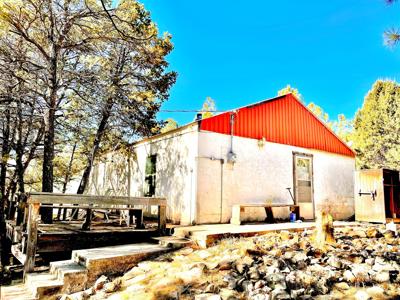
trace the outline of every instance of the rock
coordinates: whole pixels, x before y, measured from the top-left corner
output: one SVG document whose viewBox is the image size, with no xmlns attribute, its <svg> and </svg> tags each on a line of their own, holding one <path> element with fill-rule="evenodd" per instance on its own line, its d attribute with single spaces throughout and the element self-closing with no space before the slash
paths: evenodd
<svg viewBox="0 0 400 300">
<path fill-rule="evenodd" d="M 330 256 L 326 262 L 328 265 L 337 269 L 340 269 L 342 266 L 342 264 L 340 260 L 335 256 Z"/>
<path fill-rule="evenodd" d="M 221 296 L 217 294 L 204 293 L 206 294 L 202 294 L 196 295 L 194 299 L 197 300 L 221 300 Z"/>
<path fill-rule="evenodd" d="M 371 266 L 374 265 L 375 261 L 375 259 L 373 258 L 366 258 L 365 261 L 365 263 Z"/>
<path fill-rule="evenodd" d="M 329 289 L 327 285 L 326 279 L 322 278 L 320 279 L 319 279 L 315 285 L 315 289 L 317 292 L 318 293 L 324 295 L 328 293 L 329 291 Z"/>
<path fill-rule="evenodd" d="M 260 279 L 260 275 L 257 269 L 258 268 L 253 267 L 252 266 L 249 270 L 248 274 L 250 278 L 250 279 L 255 280 L 256 280 Z"/>
<path fill-rule="evenodd" d="M 360 229 L 356 230 L 354 230 L 349 232 L 348 236 L 352 237 L 353 238 L 365 238 L 367 237 L 366 232 Z"/>
<path fill-rule="evenodd" d="M 368 228 L 367 228 L 366 232 L 366 236 L 369 238 L 375 238 L 379 236 L 379 231 L 374 227 L 370 227 Z"/>
<path fill-rule="evenodd" d="M 374 287 L 367 288 L 366 291 L 368 294 L 368 295 L 374 299 L 385 299 L 385 292 L 383 288 L 378 286 L 372 286 Z"/>
<path fill-rule="evenodd" d="M 237 289 L 237 281 L 238 280 L 232 279 L 228 281 L 228 289 L 233 290 Z"/>
<path fill-rule="evenodd" d="M 369 294 L 366 291 L 360 290 L 356 292 L 354 296 L 354 299 L 359 300 L 369 300 L 370 298 Z"/>
<path fill-rule="evenodd" d="M 394 238 L 395 238 L 396 233 L 394 231 L 390 230 L 387 230 L 383 232 L 383 235 L 386 240 L 390 240 Z"/>
<path fill-rule="evenodd" d="M 309 242 L 306 240 L 303 240 L 299 241 L 298 245 L 300 249 L 305 250 L 307 250 L 310 246 L 310 242 Z"/>
<path fill-rule="evenodd" d="M 347 256 L 346 259 L 351 262 L 355 264 L 360 264 L 364 262 L 364 258 L 362 256 L 355 254 L 351 254 Z"/>
<path fill-rule="evenodd" d="M 248 293 L 254 290 L 254 286 L 252 282 L 250 281 L 244 280 L 241 285 L 243 290 L 244 291 Z"/>
<path fill-rule="evenodd" d="M 200 258 L 205 259 L 213 255 L 208 251 L 206 250 L 200 250 L 195 253 L 200 257 Z"/>
<path fill-rule="evenodd" d="M 273 288 L 275 288 L 275 284 L 276 285 L 280 283 L 285 282 L 285 275 L 280 273 L 273 273 L 275 274 L 271 274 L 267 275 L 265 279 L 270 287 Z"/>
<path fill-rule="evenodd" d="M 292 299 L 297 299 L 304 294 L 305 290 L 304 288 L 300 288 L 302 289 L 290 290 L 290 295 Z"/>
<path fill-rule="evenodd" d="M 239 274 L 242 274 L 253 264 L 254 260 L 249 256 L 245 256 L 245 257 L 236 261 L 235 267 Z"/>
<path fill-rule="evenodd" d="M 366 264 L 353 264 L 351 273 L 354 275 L 354 281 L 352 282 L 363 283 L 368 283 L 370 280 L 369 274 L 370 267 Z"/>
<path fill-rule="evenodd" d="M 256 290 L 264 287 L 265 286 L 265 282 L 262 280 L 257 281 L 254 285 L 254 289 Z"/>
<path fill-rule="evenodd" d="M 239 294 L 237 292 L 227 289 L 221 289 L 220 293 L 219 294 L 222 299 L 223 300 L 238 300 L 239 298 Z"/>
<path fill-rule="evenodd" d="M 243 274 L 245 271 L 246 266 L 241 262 L 237 262 L 235 266 L 236 271 L 240 274 Z"/>
<path fill-rule="evenodd" d="M 119 290 L 121 287 L 122 282 L 120 278 L 118 278 L 113 281 L 114 282 L 109 282 L 104 285 L 104 291 L 107 293 L 111 293 Z"/>
<path fill-rule="evenodd" d="M 97 279 L 94 285 L 94 289 L 96 290 L 100 290 L 103 289 L 104 285 L 108 282 L 108 280 L 106 276 L 103 275 Z"/>
<path fill-rule="evenodd" d="M 343 274 L 343 276 L 344 280 L 350 283 L 354 283 L 355 281 L 355 277 L 353 273 L 349 270 L 346 270 Z"/>
<path fill-rule="evenodd" d="M 337 283 L 333 286 L 337 289 L 342 291 L 343 290 L 347 290 L 351 287 L 345 282 L 340 282 L 338 283 Z"/>
<path fill-rule="evenodd" d="M 308 258 L 306 254 L 304 252 L 300 251 L 296 253 L 295 253 L 291 260 L 292 260 L 293 263 L 298 263 L 300 261 L 304 261 L 308 260 Z"/>
<path fill-rule="evenodd" d="M 390 276 L 389 271 L 379 271 L 373 275 L 373 280 L 378 283 L 383 283 L 388 282 L 386 283 L 390 282 Z"/>
<path fill-rule="evenodd" d="M 292 238 L 292 236 L 289 231 L 285 230 L 281 230 L 280 233 L 280 237 L 282 241 L 286 241 Z"/>
<path fill-rule="evenodd" d="M 186 256 L 192 253 L 193 253 L 194 249 L 193 251 L 193 248 L 189 247 L 184 247 L 186 248 L 183 248 L 179 250 L 178 249 L 175 253 L 175 255 L 181 255 Z"/>
<path fill-rule="evenodd" d="M 299 272 L 301 271 L 297 272 L 297 280 L 301 283 L 303 287 L 307 288 L 314 284 L 318 279 L 318 277 L 315 277 L 311 275 L 304 272 Z"/>
<path fill-rule="evenodd" d="M 287 290 L 281 289 L 274 289 L 271 293 L 271 300 L 285 299 L 289 299 L 291 298 L 290 294 L 285 291 Z"/>
<path fill-rule="evenodd" d="M 249 256 L 245 256 L 242 260 L 243 264 L 248 265 L 246 266 L 251 266 L 253 264 L 254 260 L 253 258 Z"/>
<path fill-rule="evenodd" d="M 262 294 L 258 293 L 260 294 L 255 294 L 255 295 L 250 297 L 251 300 L 269 300 L 270 298 L 269 294 Z"/>
<path fill-rule="evenodd" d="M 219 287 L 214 284 L 211 283 L 206 287 L 205 292 L 208 293 L 212 293 L 216 294 L 219 293 Z"/>
<path fill-rule="evenodd" d="M 177 274 L 177 278 L 181 279 L 185 284 L 190 284 L 198 281 L 202 277 L 204 270 L 203 272 L 203 268 L 199 267 L 195 267 L 191 269 L 190 270 L 181 272 Z"/>
<path fill-rule="evenodd" d="M 223 262 L 219 262 L 218 266 L 219 270 L 230 270 L 232 267 L 231 262 L 227 261 L 221 261 Z"/>
</svg>

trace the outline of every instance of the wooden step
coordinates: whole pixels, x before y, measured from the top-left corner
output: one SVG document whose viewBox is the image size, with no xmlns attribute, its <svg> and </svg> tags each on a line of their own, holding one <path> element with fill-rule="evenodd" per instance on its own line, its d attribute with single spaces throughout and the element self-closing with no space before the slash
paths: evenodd
<svg viewBox="0 0 400 300">
<path fill-rule="evenodd" d="M 22 284 L 17 284 L 19 285 L 7 286 L 2 286 L 0 287 L 1 291 L 0 295 L 1 295 L 0 299 L 3 300 L 37 300 L 37 298 L 31 293 L 29 289 L 26 285 Z"/>
<path fill-rule="evenodd" d="M 158 255 L 172 250 L 171 248 L 151 243 L 140 243 L 138 244 L 132 244 L 119 246 L 115 246 L 73 251 L 72 254 L 72 258 L 74 261 L 87 268 L 88 272 L 88 283 L 89 285 L 93 284 L 98 277 L 103 274 L 113 275 L 114 274 L 121 274 L 132 268 L 136 263 L 149 257 Z"/>
<path fill-rule="evenodd" d="M 50 298 L 57 295 L 61 293 L 64 284 L 63 281 L 57 279 L 55 275 L 49 273 L 45 273 L 41 274 L 41 273 L 35 274 L 37 273 L 30 273 L 32 274 L 27 274 L 26 279 L 25 285 L 29 288 L 30 293 L 32 293 L 35 297 L 39 299 L 46 298 Z"/>
<path fill-rule="evenodd" d="M 67 294 L 77 292 L 86 289 L 87 275 L 88 271 L 85 267 L 72 260 L 63 261 L 53 262 L 50 265 L 50 273 L 54 275 L 60 281 L 64 283 L 63 287 L 62 292 Z"/>
</svg>

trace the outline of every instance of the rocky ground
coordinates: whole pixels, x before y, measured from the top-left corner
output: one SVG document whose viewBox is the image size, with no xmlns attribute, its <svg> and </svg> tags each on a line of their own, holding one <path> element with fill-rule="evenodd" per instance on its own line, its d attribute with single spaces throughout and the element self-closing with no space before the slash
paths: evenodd
<svg viewBox="0 0 400 300">
<path fill-rule="evenodd" d="M 400 238 L 392 231 L 386 230 L 384 226 L 367 226 L 352 228 L 335 228 L 336 244 L 328 245 L 323 250 L 313 247 L 313 231 L 293 232 L 282 231 L 252 238 L 232 239 L 223 240 L 216 245 L 205 250 L 186 248 L 161 256 L 154 260 L 142 262 L 121 277 L 110 280 L 103 276 L 92 288 L 84 292 L 64 297 L 68 299 L 170 299 L 195 299 L 199 300 L 242 299 L 396 299 L 400 293 Z"/>
</svg>

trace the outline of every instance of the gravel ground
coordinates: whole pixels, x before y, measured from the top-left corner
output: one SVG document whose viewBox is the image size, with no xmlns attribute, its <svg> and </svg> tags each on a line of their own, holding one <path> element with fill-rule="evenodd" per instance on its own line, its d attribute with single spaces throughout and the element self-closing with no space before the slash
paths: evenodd
<svg viewBox="0 0 400 300">
<path fill-rule="evenodd" d="M 160 299 L 194 299 L 198 300 L 243 299 L 400 299 L 400 254 L 400 239 L 395 232 L 388 230 L 383 226 L 367 225 L 363 227 L 347 227 L 335 229 L 335 243 L 320 249 L 313 246 L 313 231 L 294 232 L 282 231 L 252 238 L 226 239 L 207 249 L 185 248 L 159 257 L 151 261 L 143 261 L 123 276 L 112 280 L 102 276 L 90 290 L 64 297 L 66 299 L 133 299 L 137 300 Z"/>
</svg>

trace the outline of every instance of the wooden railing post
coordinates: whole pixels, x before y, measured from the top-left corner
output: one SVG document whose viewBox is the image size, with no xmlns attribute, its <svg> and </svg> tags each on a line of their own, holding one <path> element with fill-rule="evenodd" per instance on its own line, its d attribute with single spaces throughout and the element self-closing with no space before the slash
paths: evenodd
<svg viewBox="0 0 400 300">
<path fill-rule="evenodd" d="M 161 234 L 165 234 L 166 228 L 166 206 L 159 205 L 158 208 L 158 229 L 160 233 Z"/>
<path fill-rule="evenodd" d="M 27 232 L 26 259 L 24 267 L 24 282 L 27 274 L 34 271 L 36 251 L 37 247 L 38 227 L 38 222 L 40 218 L 39 212 L 40 210 L 40 203 L 29 203 L 29 210 L 28 217 Z"/>
</svg>

